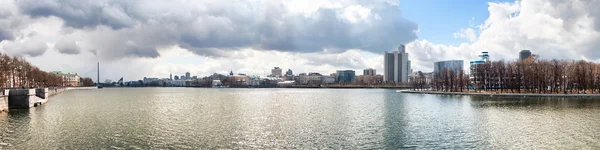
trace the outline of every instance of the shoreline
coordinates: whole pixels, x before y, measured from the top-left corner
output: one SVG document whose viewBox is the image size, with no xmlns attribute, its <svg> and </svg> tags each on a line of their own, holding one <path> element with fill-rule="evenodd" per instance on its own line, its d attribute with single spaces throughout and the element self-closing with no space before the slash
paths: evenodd
<svg viewBox="0 0 600 150">
<path fill-rule="evenodd" d="M 224 88 L 225 89 L 229 88 L 238 89 L 271 89 L 275 88 L 294 89 L 413 89 L 410 87 L 363 87 L 343 86 L 326 87 L 308 86 L 303 86 L 301 87 L 230 87 Z M 120 86 L 117 86 L 113 87 L 103 87 L 106 88 L 212 88 L 214 87 L 204 87 L 184 86 L 170 87 L 168 86 L 164 87 L 158 86 L 146 86 L 134 87 Z M 214 88 L 216 89 L 222 89 L 222 88 Z"/>
<path fill-rule="evenodd" d="M 401 90 L 395 91 L 399 93 L 421 94 L 425 94 L 444 95 L 457 95 L 478 96 L 499 97 L 545 97 L 566 98 L 589 98 L 594 97 L 592 98 L 600 97 L 600 94 L 547 94 L 525 93 L 482 93 L 460 92 L 450 92 L 428 91 L 419 91 Z"/>
</svg>

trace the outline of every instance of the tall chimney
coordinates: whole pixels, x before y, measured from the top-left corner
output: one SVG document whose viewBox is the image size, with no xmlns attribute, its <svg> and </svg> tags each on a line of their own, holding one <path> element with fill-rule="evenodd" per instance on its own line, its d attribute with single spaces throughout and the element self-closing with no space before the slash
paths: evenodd
<svg viewBox="0 0 600 150">
<path fill-rule="evenodd" d="M 99 61 L 97 64 L 97 84 L 98 86 L 100 84 L 99 73 L 100 75 L 99 70 Z"/>
</svg>

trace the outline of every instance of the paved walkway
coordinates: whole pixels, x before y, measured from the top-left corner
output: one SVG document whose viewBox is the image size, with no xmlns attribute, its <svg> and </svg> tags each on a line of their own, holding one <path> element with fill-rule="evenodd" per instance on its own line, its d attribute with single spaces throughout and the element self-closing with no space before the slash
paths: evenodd
<svg viewBox="0 0 600 150">
<path fill-rule="evenodd" d="M 527 93 L 529 94 L 521 93 L 497 93 L 499 94 L 491 93 L 482 93 L 462 92 L 449 92 L 429 91 L 417 91 L 403 90 L 399 90 L 396 92 L 405 93 L 426 94 L 430 94 L 451 95 L 467 95 L 480 96 L 501 97 L 600 97 L 600 94 L 541 94 Z"/>
</svg>

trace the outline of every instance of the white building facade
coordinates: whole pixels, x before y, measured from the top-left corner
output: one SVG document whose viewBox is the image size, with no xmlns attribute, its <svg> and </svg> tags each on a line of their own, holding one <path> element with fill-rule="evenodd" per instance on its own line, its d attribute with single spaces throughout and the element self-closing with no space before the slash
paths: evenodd
<svg viewBox="0 0 600 150">
<path fill-rule="evenodd" d="M 274 67 L 271 71 L 271 75 L 269 76 L 274 77 L 282 77 L 282 69 L 278 67 Z"/>
<path fill-rule="evenodd" d="M 384 82 L 391 83 L 403 83 L 408 82 L 408 77 L 411 72 L 411 62 L 408 58 L 408 53 L 406 53 L 405 46 L 401 44 L 398 48 L 398 50 L 393 52 L 389 53 L 386 51 L 384 55 Z"/>
</svg>

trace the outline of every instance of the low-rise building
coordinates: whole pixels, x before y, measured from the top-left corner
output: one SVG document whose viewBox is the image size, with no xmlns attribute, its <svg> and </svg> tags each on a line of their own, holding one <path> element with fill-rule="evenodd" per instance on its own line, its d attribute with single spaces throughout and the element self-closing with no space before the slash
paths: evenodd
<svg viewBox="0 0 600 150">
<path fill-rule="evenodd" d="M 307 77 L 306 79 L 307 74 L 305 73 L 300 73 L 297 78 L 296 77 L 298 83 L 301 84 L 308 84 Z"/>
<path fill-rule="evenodd" d="M 336 73 L 336 82 L 339 83 L 346 83 L 344 84 L 352 83 L 355 77 L 355 71 L 351 70 L 338 70 Z"/>
<path fill-rule="evenodd" d="M 381 75 L 372 75 L 374 76 L 368 75 L 361 75 L 356 77 L 355 82 L 357 84 L 365 84 L 369 85 L 382 84 L 383 82 L 383 76 Z"/>
<path fill-rule="evenodd" d="M 335 82 L 335 76 L 322 76 L 322 84 L 334 84 Z"/>
<path fill-rule="evenodd" d="M 237 87 L 244 86 L 248 86 L 248 84 L 249 78 L 247 76 L 235 75 L 233 76 L 229 76 L 229 80 L 231 85 L 229 86 L 239 86 Z"/>
<path fill-rule="evenodd" d="M 319 73 L 309 73 L 308 76 L 304 76 L 306 77 L 306 82 L 307 80 L 308 84 L 313 85 L 320 85 L 322 82 L 322 75 Z"/>
<path fill-rule="evenodd" d="M 78 73 L 68 72 L 57 71 L 53 71 L 50 73 L 55 74 L 61 76 L 63 79 L 63 85 L 61 86 L 81 86 L 81 77 L 76 74 Z"/>
</svg>

